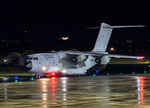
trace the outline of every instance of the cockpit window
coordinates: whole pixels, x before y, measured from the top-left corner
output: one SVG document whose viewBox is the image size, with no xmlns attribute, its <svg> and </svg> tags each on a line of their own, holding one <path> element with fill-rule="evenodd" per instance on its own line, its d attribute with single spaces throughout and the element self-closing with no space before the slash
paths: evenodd
<svg viewBox="0 0 150 108">
<path fill-rule="evenodd" d="M 27 58 L 25 59 L 27 60 L 38 60 L 38 57 L 29 57 Z"/>
<path fill-rule="evenodd" d="M 36 60 L 38 60 L 38 57 L 36 57 Z"/>
<path fill-rule="evenodd" d="M 32 58 L 27 59 L 30 60 L 32 60 Z"/>
<path fill-rule="evenodd" d="M 38 60 L 38 57 L 34 57 L 33 60 Z"/>
</svg>

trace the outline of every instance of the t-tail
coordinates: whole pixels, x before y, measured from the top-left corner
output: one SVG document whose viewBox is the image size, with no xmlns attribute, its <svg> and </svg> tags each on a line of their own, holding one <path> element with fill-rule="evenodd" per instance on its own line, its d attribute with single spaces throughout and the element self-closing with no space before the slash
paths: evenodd
<svg viewBox="0 0 150 108">
<path fill-rule="evenodd" d="M 123 26 L 112 26 L 105 23 L 101 23 L 100 29 L 95 45 L 93 51 L 98 51 L 105 52 L 107 48 L 109 40 L 110 40 L 110 37 L 113 29 L 116 28 L 125 28 L 140 27 L 145 27 L 142 25 L 137 25 Z M 100 27 L 98 27 L 92 27 L 89 29 L 96 29 Z"/>
</svg>

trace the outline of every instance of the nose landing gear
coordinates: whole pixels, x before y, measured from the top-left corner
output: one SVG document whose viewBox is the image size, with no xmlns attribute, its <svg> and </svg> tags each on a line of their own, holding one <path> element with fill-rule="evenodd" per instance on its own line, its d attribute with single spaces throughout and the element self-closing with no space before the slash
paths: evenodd
<svg viewBox="0 0 150 108">
<path fill-rule="evenodd" d="M 38 74 L 36 73 L 34 77 L 36 78 L 34 79 L 40 79 L 41 78 L 40 74 Z"/>
</svg>

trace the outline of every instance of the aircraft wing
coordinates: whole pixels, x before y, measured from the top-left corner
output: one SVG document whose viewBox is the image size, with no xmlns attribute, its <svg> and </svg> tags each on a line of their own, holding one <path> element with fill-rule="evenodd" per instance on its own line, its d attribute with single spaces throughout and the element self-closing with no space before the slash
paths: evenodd
<svg viewBox="0 0 150 108">
<path fill-rule="evenodd" d="M 135 56 L 123 55 L 112 54 L 108 54 L 108 57 L 115 58 L 124 58 L 137 59 L 144 59 L 146 57 L 142 56 Z"/>
<path fill-rule="evenodd" d="M 134 56 L 124 55 L 112 54 L 108 54 L 108 52 L 92 52 L 94 51 L 84 52 L 72 51 L 68 51 L 67 54 L 72 55 L 80 55 L 78 56 L 82 55 L 86 55 L 90 56 L 88 55 L 93 56 L 107 56 L 111 58 L 124 58 L 137 59 L 142 59 L 146 57 L 142 56 Z"/>
<path fill-rule="evenodd" d="M 98 52 L 100 51 L 96 52 L 98 51 L 94 52 L 91 51 L 87 52 L 73 51 L 67 51 L 67 54 L 72 55 L 87 55 L 96 56 L 100 56 L 108 54 L 108 52 Z"/>
</svg>

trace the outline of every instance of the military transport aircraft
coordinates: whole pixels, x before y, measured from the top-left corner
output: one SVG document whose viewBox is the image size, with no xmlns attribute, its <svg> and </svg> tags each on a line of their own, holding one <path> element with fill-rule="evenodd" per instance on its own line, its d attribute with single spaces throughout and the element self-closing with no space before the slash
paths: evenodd
<svg viewBox="0 0 150 108">
<path fill-rule="evenodd" d="M 103 68 L 100 69 L 105 69 L 102 67 L 105 67 L 112 57 L 113 58 L 125 58 L 138 59 L 142 59 L 145 57 L 141 56 L 131 56 L 127 55 L 109 54 L 106 50 L 113 28 L 121 28 L 140 27 L 144 27 L 143 25 L 127 26 L 112 26 L 105 23 L 101 23 L 100 30 L 94 47 L 92 51 L 83 52 L 77 51 L 59 51 L 55 52 L 55 51 L 47 53 L 39 53 L 28 55 L 26 60 L 27 64 L 26 63 L 26 68 L 30 70 L 30 72 L 31 72 L 35 73 L 35 77 L 40 79 L 40 75 L 45 74 L 45 75 L 54 76 L 73 75 L 78 75 L 78 74 L 82 75 L 86 74 L 87 70 L 91 68 L 95 65 L 98 64 Z"/>
</svg>

